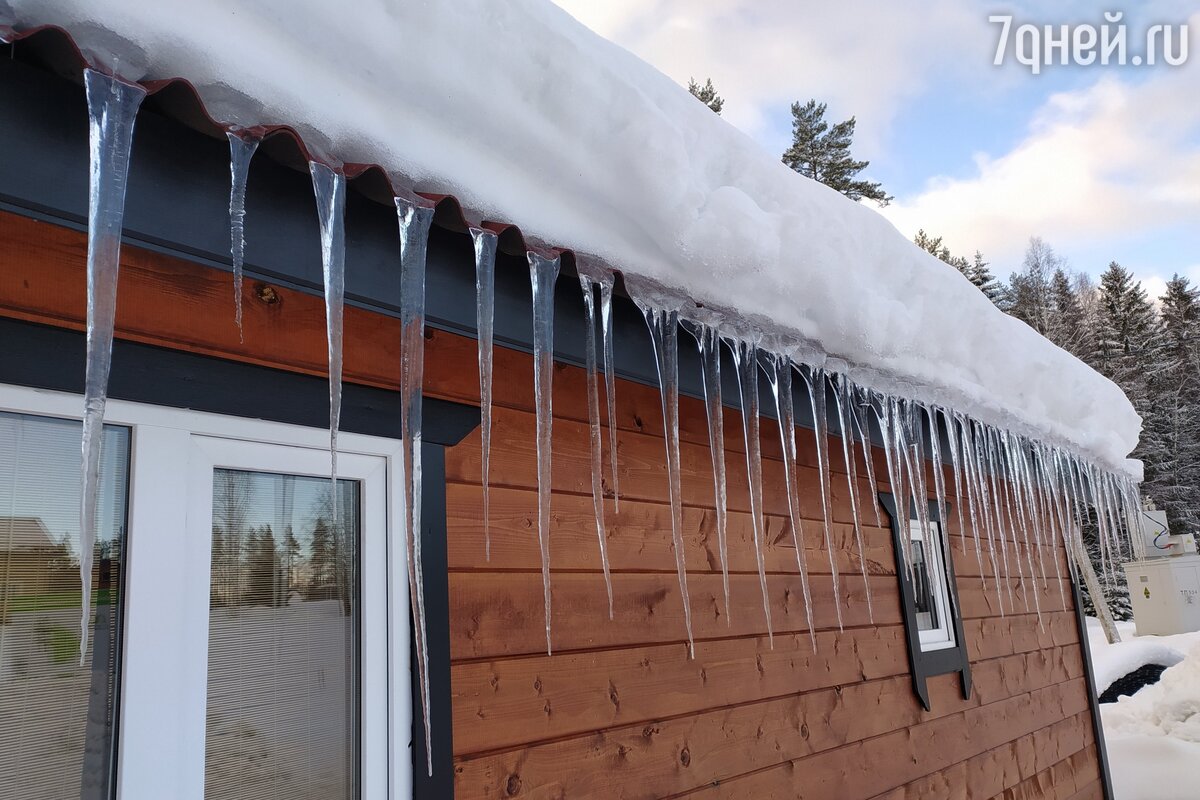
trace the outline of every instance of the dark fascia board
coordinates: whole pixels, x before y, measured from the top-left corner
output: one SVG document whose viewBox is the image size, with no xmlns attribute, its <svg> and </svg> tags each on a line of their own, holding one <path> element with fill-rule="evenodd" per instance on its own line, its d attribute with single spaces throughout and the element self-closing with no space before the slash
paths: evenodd
<svg viewBox="0 0 1200 800">
<path fill-rule="evenodd" d="M 916 618 L 915 595 L 904 560 L 901 536 L 908 532 L 900 523 L 895 498 L 891 493 L 879 492 L 878 498 L 888 514 L 891 531 L 905 627 L 907 649 L 914 690 L 926 711 L 932 711 L 927 682 L 930 676 L 955 672 L 960 673 L 963 698 L 969 699 L 972 687 L 969 656 L 963 629 L 956 579 L 952 559 L 944 558 L 947 583 L 956 639 L 956 647 L 926 652 L 921 649 Z M 929 519 L 942 525 L 942 536 L 947 535 L 935 501 L 928 501 Z M 910 522 L 919 520 L 915 505 L 910 505 Z"/>
<path fill-rule="evenodd" d="M 123 242 L 215 268 L 229 270 L 229 149 L 226 141 L 210 137 L 168 117 L 149 104 L 138 114 L 126 197 Z M 21 60 L 21 43 L 0 50 L 16 58 L 0 58 L 0 153 L 0 208 L 77 230 L 86 230 L 88 191 L 88 128 L 84 90 L 72 80 Z M 319 233 L 309 174 L 272 158 L 266 145 L 251 163 L 247 195 L 245 275 L 320 296 L 322 292 Z M 365 195 L 355 180 L 346 196 L 346 303 L 393 317 L 399 314 L 399 243 L 395 210 Z M 476 337 L 474 248 L 470 235 L 436 220 L 429 241 L 426 292 L 427 326 Z M 532 349 L 531 294 L 528 265 L 522 255 L 500 251 L 496 267 L 495 343 L 529 353 Z M 644 319 L 630 298 L 617 295 L 613 309 L 616 372 L 621 378 L 658 387 L 657 370 Z M 579 282 L 565 268 L 555 290 L 555 360 L 585 366 L 586 325 Z M 682 395 L 704 399 L 698 349 L 685 334 L 679 348 L 679 387 Z M 722 354 L 722 399 L 726 406 L 739 408 L 736 369 L 727 347 Z M 802 386 L 795 386 L 793 400 L 798 425 L 814 428 L 810 402 Z M 831 395 L 828 403 L 830 432 L 840 431 Z M 766 377 L 760 373 L 760 397 L 771 397 Z M 774 403 L 763 402 L 761 416 L 775 418 Z M 871 437 L 878 443 L 877 425 L 867 424 Z"/>
<path fill-rule="evenodd" d="M 1100 767 L 1103 796 L 1106 800 L 1113 800 L 1114 796 L 1111 779 L 1111 774 L 1102 721 L 1095 677 L 1081 595 L 1078 584 L 1072 580 L 1071 584 L 1078 635 L 1083 656 L 1084 668 L 1088 692 L 1089 707 L 1093 728 L 1098 759 Z"/>
</svg>

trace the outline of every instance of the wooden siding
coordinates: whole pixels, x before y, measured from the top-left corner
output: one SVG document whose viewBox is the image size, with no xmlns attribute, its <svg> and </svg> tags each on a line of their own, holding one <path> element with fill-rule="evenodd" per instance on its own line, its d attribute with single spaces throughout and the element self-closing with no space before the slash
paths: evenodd
<svg viewBox="0 0 1200 800">
<path fill-rule="evenodd" d="M 616 616 L 608 620 L 591 507 L 584 375 L 578 369 L 557 364 L 554 372 L 553 657 L 545 656 L 536 517 L 532 362 L 526 354 L 497 349 L 492 467 L 492 558 L 485 561 L 480 507 L 478 430 L 446 455 L 456 798 L 803 798 L 1101 797 L 1100 777 L 1080 645 L 1063 555 L 1049 546 L 1042 553 L 1049 580 L 1021 577 L 1014 565 L 1008 593 L 952 513 L 948 522 L 974 682 L 972 698 L 962 699 L 956 675 L 931 679 L 932 712 L 925 712 L 912 694 L 889 534 L 865 508 L 866 583 L 861 576 L 839 440 L 833 439 L 833 555 L 841 579 L 837 599 L 821 527 L 812 431 L 800 429 L 800 488 L 818 648 L 811 646 L 784 495 L 778 431 L 773 420 L 763 420 L 768 583 L 775 642 L 767 639 L 753 551 L 740 420 L 726 411 L 731 607 L 725 608 L 717 550 L 706 423 L 702 403 L 683 397 L 680 409 L 685 546 L 696 643 L 695 659 L 688 659 L 672 550 L 658 391 L 626 381 L 617 385 L 621 514 L 606 503 Z M 117 337 L 317 375 L 324 374 L 324 320 L 321 299 L 249 279 L 245 282 L 245 341 L 233 324 L 230 274 L 128 246 L 123 249 Z M 0 212 L 0 315 L 80 330 L 84 311 L 84 236 L 75 231 Z M 397 383 L 399 330 L 393 318 L 347 308 L 345 372 L 347 381 L 389 389 Z M 462 402 L 478 403 L 474 339 L 432 330 L 427 335 L 426 394 Z M 859 495 L 869 498 L 887 485 L 869 486 L 860 464 Z M 885 478 L 881 453 L 876 453 L 876 477 Z M 841 605 L 844 630 L 838 631 L 835 602 Z"/>
</svg>

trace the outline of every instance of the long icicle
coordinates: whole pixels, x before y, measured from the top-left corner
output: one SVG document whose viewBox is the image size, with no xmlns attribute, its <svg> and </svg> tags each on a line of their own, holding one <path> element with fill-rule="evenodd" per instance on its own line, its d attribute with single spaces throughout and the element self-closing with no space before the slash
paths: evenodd
<svg viewBox="0 0 1200 800">
<path fill-rule="evenodd" d="M 875 413 L 882 437 L 888 481 L 896 507 L 897 515 L 897 527 L 903 531 L 905 524 L 910 520 L 907 493 L 904 487 L 903 472 L 895 453 L 895 421 L 892 415 L 892 403 L 885 397 L 868 395 L 870 407 Z M 900 535 L 901 555 L 910 579 L 912 566 L 910 546 L 911 536 Z"/>
<path fill-rule="evenodd" d="M 941 451 L 941 442 L 936 407 L 923 408 L 928 424 L 930 451 L 930 458 L 934 482 L 935 499 L 938 512 L 939 525 L 941 530 L 940 540 L 942 549 L 944 566 L 951 565 L 953 556 L 947 522 L 945 474 Z M 950 592 L 950 600 L 954 603 L 955 593 Z M 964 536 L 960 525 L 957 535 Z"/>
<path fill-rule="evenodd" d="M 235 322 L 238 328 L 240 341 L 244 342 L 243 315 L 243 299 L 242 295 L 245 242 L 244 230 L 246 193 L 250 163 L 261 141 L 261 137 L 245 130 L 236 130 L 227 132 L 231 154 L 230 166 L 231 172 L 231 185 L 229 211 L 230 217 L 231 257 L 233 272 L 235 311 Z"/>
<path fill-rule="evenodd" d="M 702 381 L 705 398 L 711 459 L 713 464 L 713 475 L 719 555 L 721 565 L 727 627 L 732 625 L 728 563 L 727 521 L 727 488 L 724 443 L 723 412 L 720 363 L 720 338 L 716 329 L 708 325 L 698 324 L 692 329 L 698 345 L 702 367 Z"/>
<path fill-rule="evenodd" d="M 964 487 L 962 476 L 961 453 L 957 423 L 947 409 L 941 407 L 940 411 L 947 433 L 948 444 L 950 448 L 954 480 L 955 502 L 958 519 L 958 528 L 960 535 L 965 537 L 966 531 L 964 516 Z M 969 505 L 971 528 L 983 589 L 987 590 L 987 580 L 983 564 L 982 548 L 975 516 L 974 504 L 969 499 L 965 502 Z"/>
<path fill-rule="evenodd" d="M 474 243 L 477 299 L 476 312 L 478 339 L 478 364 L 480 384 L 482 511 L 485 540 L 485 559 L 490 562 L 491 541 L 490 536 L 490 502 L 489 485 L 490 451 L 492 424 L 493 352 L 495 266 L 498 238 L 493 231 L 472 227 L 470 231 Z"/>
<path fill-rule="evenodd" d="M 124 207 L 133 133 L 138 109 L 147 92 L 141 87 L 87 68 L 84 73 L 89 115 L 89 153 L 90 159 L 87 276 L 86 364 L 81 452 L 81 504 L 79 565 L 81 585 L 80 664 L 85 662 L 91 613 L 92 572 L 96 533 L 100 462 L 115 316 Z"/>
<path fill-rule="evenodd" d="M 404 482 L 404 518 L 410 600 L 417 657 L 417 668 L 421 691 L 422 717 L 426 740 L 427 772 L 432 776 L 432 754 L 427 627 L 422 558 L 422 430 L 425 305 L 425 272 L 429 231 L 434 209 L 417 205 L 402 198 L 396 198 L 400 240 L 401 270 L 400 282 L 401 346 L 400 390 L 401 412 L 402 462 Z"/>
<path fill-rule="evenodd" d="M 619 508 L 618 441 L 618 431 L 616 419 L 615 379 L 616 381 L 613 333 L 612 304 L 615 276 L 609 273 L 600 280 L 602 336 L 606 394 L 606 404 L 608 420 L 610 447 L 611 484 L 613 496 L 613 513 L 619 513 Z"/>
<path fill-rule="evenodd" d="M 998 474 L 999 465 L 996 457 L 991 427 L 975 423 L 981 432 L 980 438 L 983 447 L 978 451 L 986 461 L 986 470 L 981 475 L 990 492 L 991 503 L 985 501 L 985 509 L 990 508 L 995 519 L 1000 546 L 1002 569 L 1010 609 L 1014 608 L 1015 594 L 1013 589 L 1008 551 L 1008 539 L 1011 531 L 1006 531 L 1001 500 L 1001 486 Z"/>
<path fill-rule="evenodd" d="M 310 165 L 320 224 L 326 319 L 329 385 L 329 413 L 331 480 L 331 503 L 334 529 L 340 526 L 339 492 L 337 486 L 337 441 L 340 421 L 342 386 L 345 232 L 344 224 L 345 176 L 326 165 L 313 161 Z"/>
<path fill-rule="evenodd" d="M 607 593 L 609 620 L 613 619 L 613 592 L 607 550 L 607 536 L 604 515 L 602 432 L 600 417 L 596 344 L 595 282 L 582 272 L 579 276 L 585 312 L 585 345 L 587 396 L 589 417 L 591 477 L 594 512 L 601 564 Z"/>
<path fill-rule="evenodd" d="M 689 658 L 694 658 L 694 646 L 682 527 L 681 476 L 678 411 L 678 341 L 679 311 L 646 306 L 638 302 L 651 332 L 660 384 L 672 522 L 672 538 L 688 645 Z"/>
<path fill-rule="evenodd" d="M 807 386 L 814 422 L 814 437 L 816 442 L 823 517 L 823 532 L 831 571 L 833 596 L 835 600 L 836 615 L 839 631 L 844 630 L 839 575 L 836 558 L 836 546 L 833 538 L 830 490 L 830 469 L 828 449 L 828 434 L 825 373 L 823 369 L 814 369 L 801 372 Z"/>
<path fill-rule="evenodd" d="M 551 259 L 529 250 L 527 254 L 529 264 L 532 290 L 535 394 L 537 438 L 536 442 L 538 482 L 538 533 L 543 583 L 544 614 L 547 654 L 552 654 L 551 635 L 551 587 L 549 541 L 551 518 L 552 471 L 551 467 L 552 447 L 552 399 L 554 308 L 554 286 L 560 270 L 560 257 Z"/>
<path fill-rule="evenodd" d="M 860 571 L 863 579 L 870 622 L 874 623 L 872 593 L 868 571 L 862 531 L 860 498 L 858 494 L 856 460 L 854 454 L 853 438 L 854 434 L 851 421 L 851 391 L 849 379 L 839 374 L 834 374 L 833 379 L 842 448 L 851 503 L 851 509 L 860 565 Z"/>
<path fill-rule="evenodd" d="M 997 556 L 994 521 L 990 510 L 987 482 L 982 473 L 981 448 L 977 431 L 972 421 L 959 413 L 955 413 L 960 423 L 962 443 L 969 490 L 977 502 L 978 509 L 987 536 L 989 561 L 992 570 L 993 582 L 997 595 L 997 604 L 1002 618 L 1005 613 L 1003 583 L 1000 564 Z"/>
<path fill-rule="evenodd" d="M 799 502 L 797 471 L 797 452 L 792 381 L 793 365 L 788 357 L 776 354 L 763 353 L 768 377 L 776 404 L 778 425 L 784 458 L 785 481 L 789 510 L 789 519 L 796 556 L 812 650 L 816 652 L 816 639 L 807 561 L 806 545 Z"/>
<path fill-rule="evenodd" d="M 859 387 L 855 387 L 851 395 L 850 409 L 853 422 L 860 439 L 864 463 L 870 488 L 870 496 L 869 501 L 873 511 L 877 529 L 883 527 L 877 498 L 878 486 L 876 482 L 874 467 L 873 450 L 869 421 L 870 417 L 864 417 L 859 413 L 860 409 L 871 411 L 870 398 L 868 391 Z"/>
<path fill-rule="evenodd" d="M 758 349 L 755 343 L 742 340 L 733 340 L 732 347 L 738 379 L 747 468 L 749 494 L 756 559 L 769 645 L 773 650 L 773 632 L 769 595 L 764 564 L 765 524 L 763 513 L 763 496 L 758 381 Z"/>
</svg>

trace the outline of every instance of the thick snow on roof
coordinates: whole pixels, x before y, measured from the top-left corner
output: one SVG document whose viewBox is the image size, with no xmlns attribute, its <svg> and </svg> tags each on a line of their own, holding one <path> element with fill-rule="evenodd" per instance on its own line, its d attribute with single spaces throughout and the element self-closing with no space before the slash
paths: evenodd
<svg viewBox="0 0 1200 800">
<path fill-rule="evenodd" d="M 129 79 L 186 78 L 196 85 L 212 116 L 231 125 L 290 124 L 302 133 L 309 147 L 335 161 L 376 163 L 416 190 L 453 194 L 483 218 L 510 222 L 550 244 L 597 257 L 625 273 L 652 278 L 702 303 L 734 310 L 733 329 L 753 326 L 798 344 L 815 345 L 860 383 L 957 408 L 985 421 L 1065 445 L 1119 469 L 1136 443 L 1141 421 L 1119 388 L 1024 325 L 1000 312 L 958 272 L 918 249 L 879 214 L 791 171 L 648 64 L 590 31 L 547 0 L 429 2 L 270 0 L 249 4 L 232 0 L 8 0 L 19 27 L 53 23 L 67 29 L 90 57 Z"/>
</svg>

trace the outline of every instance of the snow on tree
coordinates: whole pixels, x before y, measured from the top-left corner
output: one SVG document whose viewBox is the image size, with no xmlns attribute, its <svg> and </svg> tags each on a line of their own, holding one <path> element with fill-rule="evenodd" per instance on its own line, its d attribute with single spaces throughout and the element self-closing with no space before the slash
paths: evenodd
<svg viewBox="0 0 1200 800">
<path fill-rule="evenodd" d="M 1145 374 L 1153 361 L 1157 324 L 1154 308 L 1140 282 L 1135 281 L 1131 273 L 1113 261 L 1100 277 L 1096 364 L 1102 373 L 1122 386 L 1140 412 L 1146 403 Z"/>
<path fill-rule="evenodd" d="M 1200 293 L 1187 279 L 1176 274 L 1167 284 L 1165 293 L 1160 298 L 1160 324 L 1154 363 L 1147 366 L 1148 403 L 1143 414 L 1145 420 L 1140 450 L 1146 463 L 1146 481 L 1143 489 L 1166 514 L 1172 530 L 1179 533 L 1200 531 L 1200 385 L 1197 337 L 1200 333 Z"/>
<path fill-rule="evenodd" d="M 802 105 L 796 101 L 791 107 L 793 122 L 793 143 L 783 154 L 782 161 L 794 171 L 820 182 L 856 201 L 866 198 L 885 206 L 894 198 L 884 191 L 880 183 L 859 179 L 855 177 L 869 165 L 868 161 L 856 161 L 850 153 L 856 122 L 855 116 L 831 126 L 825 119 L 826 105 L 813 99 Z"/>
<path fill-rule="evenodd" d="M 1049 315 L 1047 321 L 1047 338 L 1069 352 L 1085 360 L 1094 350 L 1092 332 L 1088 324 L 1084 307 L 1077 294 L 1069 273 L 1060 265 L 1052 275 L 1049 282 Z"/>
<path fill-rule="evenodd" d="M 689 77 L 688 91 L 717 114 L 720 115 L 723 108 L 724 100 L 717 92 L 710 77 L 706 80 L 703 87 L 693 79 Z"/>
<path fill-rule="evenodd" d="M 1039 237 L 1031 237 L 1026 251 L 1021 271 L 1013 273 L 1010 277 L 1007 312 L 1025 322 L 1045 336 L 1049 328 L 1052 308 L 1050 277 L 1055 271 L 1064 268 L 1063 262 L 1050 246 Z"/>
<path fill-rule="evenodd" d="M 989 267 L 989 262 L 984 261 L 980 251 L 976 249 L 972 262 L 964 272 L 974 285 L 997 306 L 1003 306 L 1007 296 L 1007 290 L 991 271 Z"/>
<path fill-rule="evenodd" d="M 1007 293 L 1006 289 L 994 276 L 979 250 L 975 251 L 973 261 L 961 256 L 952 256 L 942 237 L 929 235 L 923 229 L 919 229 L 913 240 L 917 246 L 957 269 L 966 277 L 997 306 L 1002 306 Z"/>
</svg>

